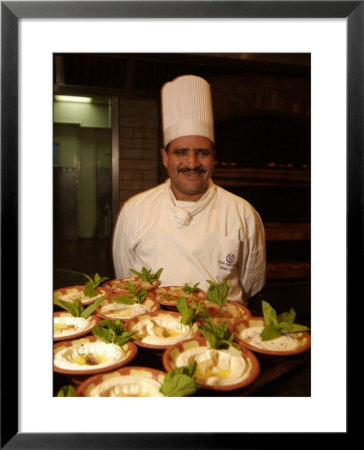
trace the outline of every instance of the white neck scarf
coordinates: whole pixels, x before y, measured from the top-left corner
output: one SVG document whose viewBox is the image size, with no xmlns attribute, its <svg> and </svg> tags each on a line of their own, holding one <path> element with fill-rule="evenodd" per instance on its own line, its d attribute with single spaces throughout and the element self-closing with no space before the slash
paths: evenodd
<svg viewBox="0 0 364 450">
<path fill-rule="evenodd" d="M 176 199 L 172 191 L 170 184 L 170 178 L 166 182 L 166 194 L 167 202 L 170 207 L 173 214 L 174 218 L 179 225 L 188 226 L 191 222 L 192 218 L 204 209 L 212 200 L 216 194 L 215 185 L 210 178 L 209 183 L 208 189 L 204 195 L 197 201 L 192 203 L 192 208 L 190 202 L 188 203 L 189 207 L 186 209 L 176 205 Z"/>
</svg>

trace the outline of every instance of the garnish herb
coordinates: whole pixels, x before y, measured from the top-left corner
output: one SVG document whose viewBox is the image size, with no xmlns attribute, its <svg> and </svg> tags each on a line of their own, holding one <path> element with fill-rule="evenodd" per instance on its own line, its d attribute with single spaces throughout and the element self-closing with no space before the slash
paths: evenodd
<svg viewBox="0 0 364 450">
<path fill-rule="evenodd" d="M 142 267 L 142 271 L 140 272 L 135 271 L 137 270 L 129 269 L 129 270 L 136 275 L 143 281 L 150 283 L 152 285 L 157 281 L 158 281 L 161 274 L 163 270 L 163 268 L 161 268 L 155 273 L 154 274 L 149 270 L 144 267 Z"/>
<path fill-rule="evenodd" d="M 182 296 L 178 298 L 176 306 L 178 310 L 181 314 L 181 323 L 185 325 L 192 325 L 195 321 L 204 320 L 208 318 L 209 314 L 207 310 L 203 307 L 203 301 L 200 301 L 196 307 L 196 303 L 192 301 L 191 304 L 192 306 L 189 305 L 184 297 Z"/>
<path fill-rule="evenodd" d="M 299 332 L 307 331 L 310 329 L 307 326 L 294 323 L 296 317 L 296 313 L 292 307 L 289 312 L 285 312 L 277 316 L 275 309 L 267 302 L 263 300 L 262 303 L 262 308 L 263 314 L 265 321 L 265 326 L 260 335 L 262 341 L 272 340 L 286 333 Z"/>
<path fill-rule="evenodd" d="M 112 300 L 116 302 L 116 303 L 127 304 L 131 305 L 137 303 L 141 303 L 145 300 L 147 293 L 147 291 L 143 288 L 137 289 L 135 285 L 131 284 L 130 284 L 126 286 L 126 289 L 129 290 L 130 294 L 118 296 L 113 297 Z"/>
<path fill-rule="evenodd" d="M 57 394 L 57 397 L 74 397 L 75 395 L 75 388 L 71 385 L 63 385 L 59 390 Z"/>
<path fill-rule="evenodd" d="M 183 287 L 183 291 L 187 293 L 192 294 L 200 291 L 199 287 L 198 289 L 198 284 L 200 283 L 196 283 L 194 286 L 190 287 L 186 282 Z"/>
<path fill-rule="evenodd" d="M 67 302 L 58 298 L 54 295 L 54 304 L 55 304 L 68 311 L 72 316 L 77 317 L 81 317 L 87 319 L 97 308 L 104 299 L 104 297 L 100 297 L 91 304 L 85 308 L 79 298 L 72 302 Z"/>
<path fill-rule="evenodd" d="M 225 349 L 234 344 L 233 343 L 234 334 L 229 332 L 226 322 L 222 322 L 221 327 L 209 320 L 206 320 L 206 324 L 198 326 L 199 328 L 206 339 L 210 345 L 211 348 L 216 349 Z"/>
<path fill-rule="evenodd" d="M 107 343 L 113 343 L 117 345 L 121 346 L 130 340 L 135 333 L 124 329 L 122 321 L 120 319 L 113 321 L 108 319 L 100 320 L 100 325 L 93 329 L 92 334 Z"/>
<path fill-rule="evenodd" d="M 85 284 L 83 292 L 86 297 L 92 297 L 98 294 L 97 286 L 98 286 L 106 280 L 109 278 L 107 277 L 100 277 L 98 273 L 96 273 L 93 278 L 86 274 L 83 274 L 89 281 Z"/>
<path fill-rule="evenodd" d="M 188 396 L 196 392 L 197 388 L 198 388 L 194 379 L 194 375 L 196 371 L 197 367 L 197 363 L 195 361 L 193 364 L 186 366 L 175 368 L 168 372 L 162 385 L 160 390 L 165 396 L 172 397 Z"/>
<path fill-rule="evenodd" d="M 217 283 L 211 280 L 207 280 L 207 281 L 210 285 L 208 289 L 207 294 L 208 299 L 210 302 L 218 304 L 219 306 L 223 306 L 224 304 L 228 302 L 227 296 L 230 288 L 226 280 L 221 281 L 223 282 Z"/>
</svg>

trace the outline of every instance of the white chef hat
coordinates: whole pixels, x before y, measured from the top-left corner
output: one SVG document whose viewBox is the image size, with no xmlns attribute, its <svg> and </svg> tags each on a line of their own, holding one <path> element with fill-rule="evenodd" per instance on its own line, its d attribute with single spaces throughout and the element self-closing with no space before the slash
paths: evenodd
<svg viewBox="0 0 364 450">
<path fill-rule="evenodd" d="M 215 141 L 212 102 L 210 85 L 207 81 L 199 77 L 192 75 L 186 75 L 175 78 L 173 81 L 163 84 L 161 91 L 162 124 L 163 132 L 163 142 L 165 147 L 173 140 L 179 137 L 186 136 L 197 135 L 207 137 L 213 142 Z"/>
</svg>

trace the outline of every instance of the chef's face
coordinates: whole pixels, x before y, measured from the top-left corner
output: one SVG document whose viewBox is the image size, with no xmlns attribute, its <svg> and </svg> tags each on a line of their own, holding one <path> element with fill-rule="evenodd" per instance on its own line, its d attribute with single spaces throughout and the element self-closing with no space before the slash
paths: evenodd
<svg viewBox="0 0 364 450">
<path fill-rule="evenodd" d="M 168 150 L 162 149 L 162 153 L 163 163 L 167 170 L 171 181 L 171 188 L 177 200 L 196 201 L 205 193 L 208 188 L 209 180 L 214 168 L 215 162 L 215 150 L 212 143 L 208 138 L 200 136 L 184 136 L 174 140 L 169 144 Z"/>
</svg>

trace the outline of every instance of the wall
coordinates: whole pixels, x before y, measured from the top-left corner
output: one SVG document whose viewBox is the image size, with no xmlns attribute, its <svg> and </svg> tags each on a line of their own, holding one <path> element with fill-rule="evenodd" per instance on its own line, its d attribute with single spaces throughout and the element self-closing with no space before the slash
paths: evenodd
<svg viewBox="0 0 364 450">
<path fill-rule="evenodd" d="M 119 106 L 119 114 L 120 120 L 119 124 L 120 138 L 119 154 L 120 156 L 120 204 L 133 195 L 152 187 L 158 184 L 158 173 L 160 161 L 159 144 L 160 123 L 159 114 L 159 107 L 157 102 L 152 100 L 138 100 L 120 99 Z"/>
</svg>

